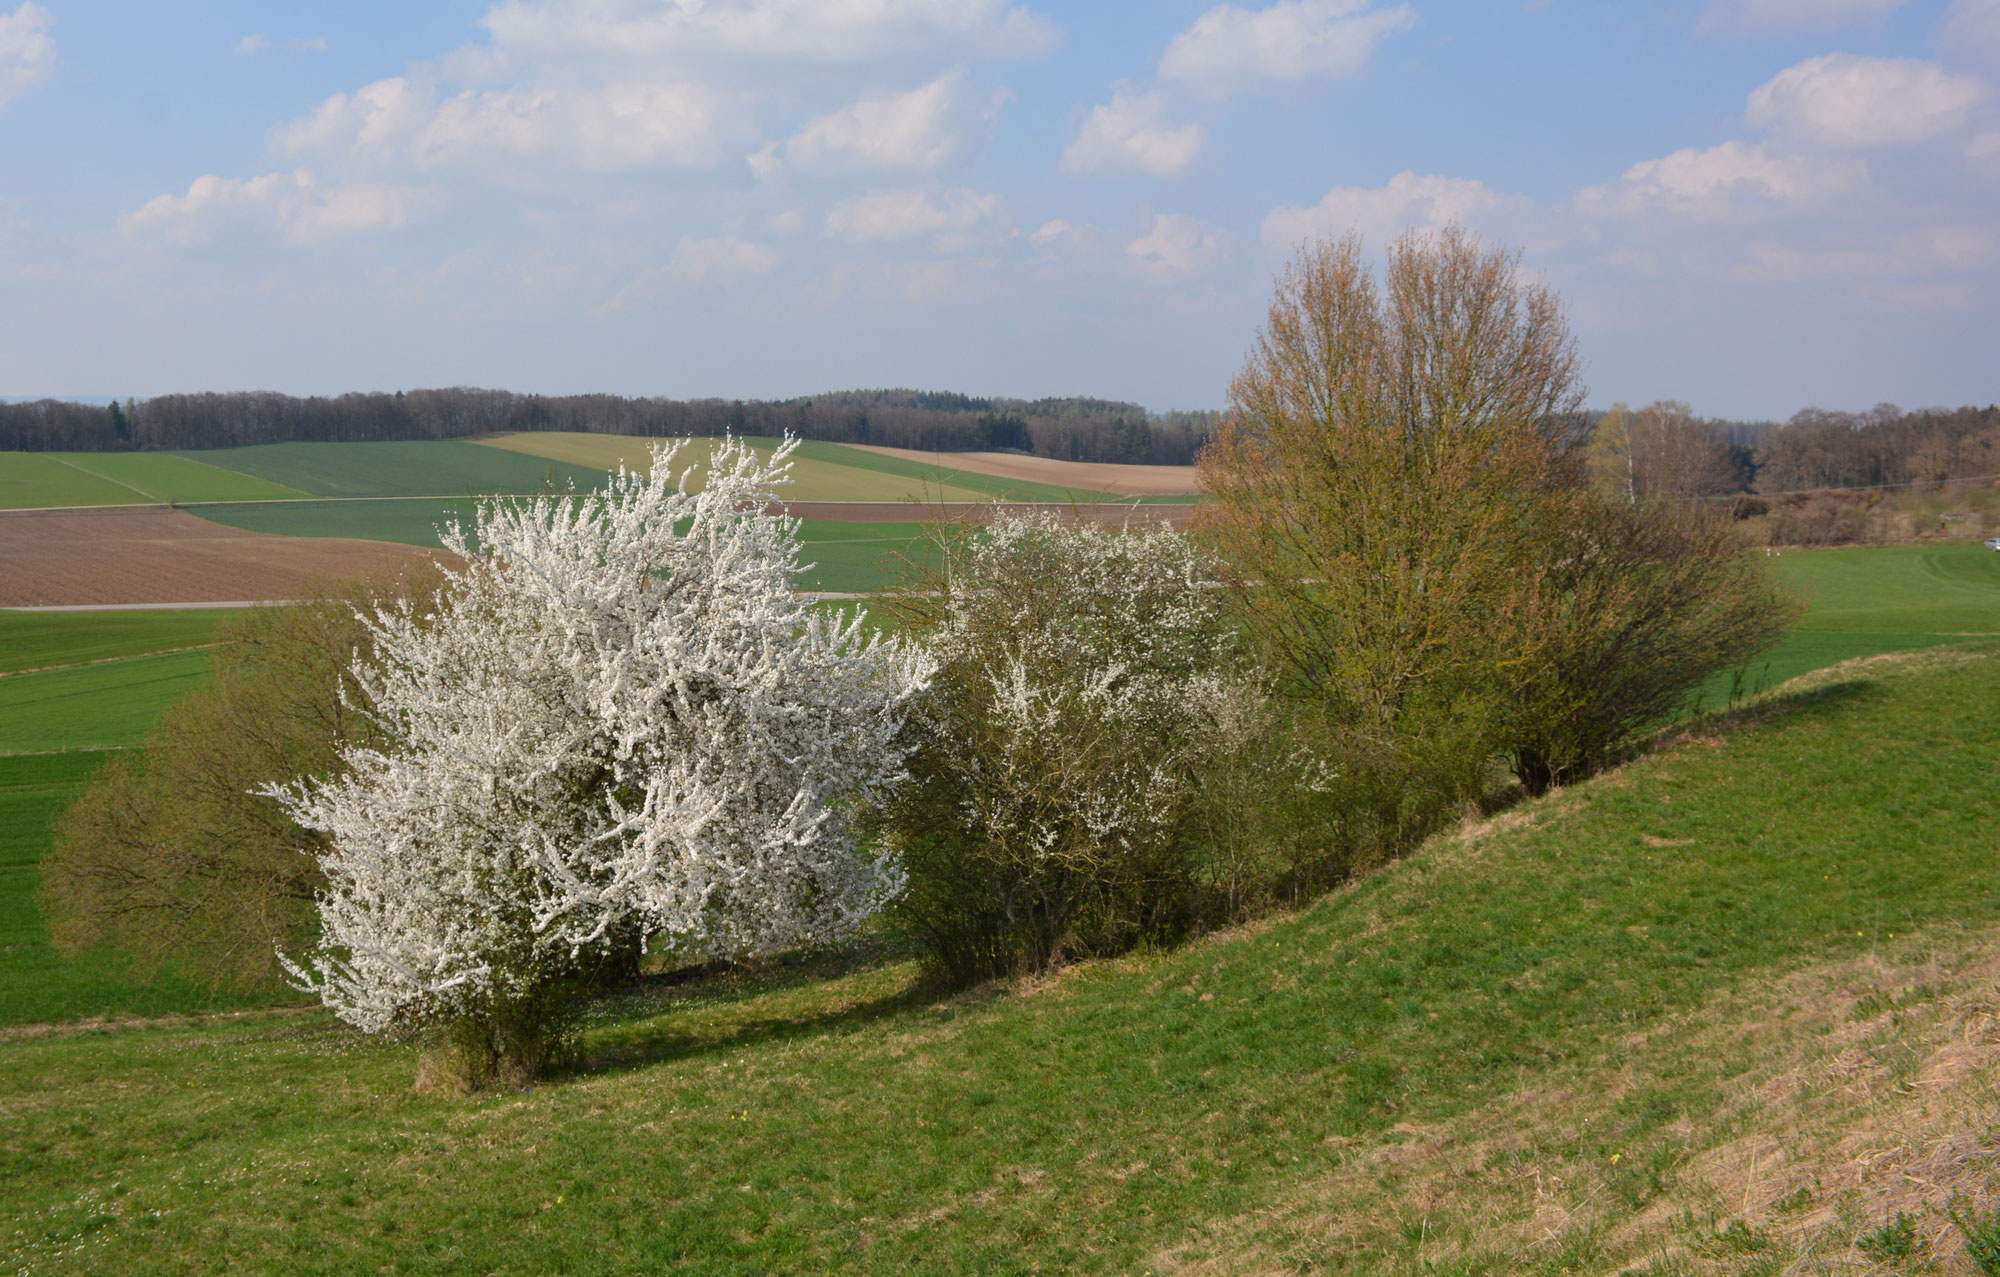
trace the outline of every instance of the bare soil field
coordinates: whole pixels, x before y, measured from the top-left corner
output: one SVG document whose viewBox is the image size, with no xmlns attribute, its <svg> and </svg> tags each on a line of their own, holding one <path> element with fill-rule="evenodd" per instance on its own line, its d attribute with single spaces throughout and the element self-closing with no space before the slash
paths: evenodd
<svg viewBox="0 0 2000 1277">
<path fill-rule="evenodd" d="M 1098 506 L 1055 504 L 954 502 L 938 504 L 922 504 L 911 502 L 826 502 L 794 501 L 772 504 L 797 519 L 839 522 L 923 522 L 939 515 L 950 520 L 970 515 L 978 517 L 999 507 L 1016 513 L 1049 512 L 1067 516 L 1079 514 L 1095 518 L 1100 523 L 1119 525 L 1129 522 L 1135 526 L 1157 524 L 1183 528 L 1196 507 L 1181 505 L 1159 505 L 1143 506 L 1116 504 Z"/>
<path fill-rule="evenodd" d="M 0 607 L 254 600 L 291 597 L 313 580 L 394 569 L 431 556 L 415 547 L 380 542 L 266 535 L 214 524 L 181 511 L 152 509 L 0 513 Z"/>
<path fill-rule="evenodd" d="M 925 465 L 1072 488 L 1128 495 L 1198 495 L 1195 467 L 1073 462 L 1007 453 L 979 452 L 932 452 L 872 445 L 843 445 Z"/>
</svg>

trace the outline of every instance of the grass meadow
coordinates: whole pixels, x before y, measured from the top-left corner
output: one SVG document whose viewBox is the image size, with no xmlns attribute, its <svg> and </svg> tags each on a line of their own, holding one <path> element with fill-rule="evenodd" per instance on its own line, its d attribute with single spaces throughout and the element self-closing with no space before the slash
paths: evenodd
<svg viewBox="0 0 2000 1277">
<path fill-rule="evenodd" d="M 412 1096 L 408 1051 L 360 1042 L 313 1011 L 14 1036 L 0 1050 L 0 1207 L 12 1221 L 5 1261 L 25 1271 L 210 1270 L 572 1272 L 1332 1270 L 1399 1272 L 1608 1272 L 1673 1246 L 1690 1258 L 1666 1271 L 1779 1271 L 1747 1263 L 1782 1246 L 1785 1220 L 1839 1214 L 1805 1179 L 1777 1211 L 1703 1195 L 1704 1160 L 1742 1130 L 1725 1119 L 1796 1052 L 1837 1044 L 1850 1059 L 1960 986 L 1955 963 L 2000 920 L 1991 881 L 2000 742 L 2000 659 L 1966 651 L 1876 664 L 1763 706 L 1757 724 L 1704 737 L 1454 835 L 1298 914 L 1193 946 L 945 999 L 924 992 L 906 961 L 860 952 L 688 986 L 646 986 L 598 1007 L 570 1072 L 532 1091 L 458 1103 Z M 1796 980 L 1868 963 L 1919 974 L 1919 984 L 1792 1040 L 1736 1009 Z M 1519 1129 L 1454 1158 L 1449 1134 L 1512 1114 Z"/>
<path fill-rule="evenodd" d="M 1810 598 L 1805 620 L 1753 673 L 1766 684 L 1875 651 L 1693 728 L 1693 736 L 1603 777 L 1461 829 L 1307 910 L 1190 946 L 944 998 L 924 989 L 907 958 L 864 945 L 692 984 L 645 983 L 596 1007 L 568 1071 L 533 1091 L 459 1103 L 412 1096 L 409 1049 L 365 1042 L 292 998 L 223 1000 L 171 978 L 141 983 L 106 955 L 62 960 L 48 946 L 32 895 L 52 816 L 107 754 L 137 741 L 160 709 L 202 674 L 215 614 L 0 614 L 0 641 L 20 669 L 68 651 L 99 663 L 0 678 L 0 1152 L 0 1264 L 22 1271 L 580 1272 L 943 1271 L 1765 1272 L 1862 1270 L 1800 1266 L 1820 1252 L 1848 1261 L 1916 1178 L 1987 1193 L 2000 1161 L 1976 1150 L 1928 1171 L 1895 1149 L 1956 1147 L 1932 1127 L 1988 1113 L 1951 1086 L 2000 1098 L 1995 1065 L 1944 1062 L 1994 1025 L 1980 998 L 2000 969 L 2000 895 L 1991 888 L 2000 812 L 2000 554 L 1929 546 L 1786 553 L 1774 567 Z M 830 524 L 810 529 L 809 558 L 856 575 L 910 525 Z M 1909 1198 L 1927 1263 L 1952 1246 L 1934 1200 Z M 1899 1174 L 1868 1177 L 1854 1141 L 1870 1139 Z"/>
</svg>

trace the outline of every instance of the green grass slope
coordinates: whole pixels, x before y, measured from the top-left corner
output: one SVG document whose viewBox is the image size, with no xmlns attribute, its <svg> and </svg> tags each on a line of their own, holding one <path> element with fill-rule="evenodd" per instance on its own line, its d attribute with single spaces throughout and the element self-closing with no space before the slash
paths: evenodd
<svg viewBox="0 0 2000 1277">
<path fill-rule="evenodd" d="M 1436 1202 L 1357 1221 L 1292 1216 L 1303 1188 L 1358 1175 L 1393 1189 L 1399 1145 L 1462 1115 L 1529 1102 L 1585 1063 L 1614 1078 L 1595 1126 L 1550 1135 L 1605 1182 L 1599 1202 L 1642 1211 L 1680 1166 L 1645 1152 L 1686 1118 L 1707 1119 L 1723 1077 L 1716 1054 L 1655 1075 L 1631 1069 L 1648 1036 L 1750 981 L 1997 919 L 1993 831 L 2000 826 L 2000 658 L 1942 654 L 1856 671 L 1776 710 L 1759 726 L 1651 758 L 1448 839 L 1296 916 L 1171 954 L 1087 967 L 1049 984 L 935 1000 L 895 963 L 765 975 L 627 995 L 589 1020 L 579 1070 L 529 1092 L 454 1103 L 411 1096 L 409 1053 L 362 1042 L 315 1015 L 96 1034 L 40 1034 L 0 1043 L 0 1211 L 19 1223 L 0 1238 L 8 1264 L 33 1271 L 544 1272 L 1135 1272 L 1181 1266 L 1370 1272 L 1611 1271 L 1626 1261 L 1568 1245 L 1532 1250 L 1519 1268 L 1492 1260 L 1433 1269 L 1423 1259 Z M 1514 1182 L 1533 1170 L 1498 1149 L 1460 1175 Z"/>
<path fill-rule="evenodd" d="M 315 496 L 366 497 L 438 496 L 455 497 L 470 494 L 534 494 L 551 482 L 559 490 L 573 482 L 580 491 L 600 487 L 609 477 L 602 469 L 565 464 L 456 440 L 340 443 L 285 443 L 197 451 L 179 455 Z"/>
<path fill-rule="evenodd" d="M 217 626 L 230 612 L 220 609 L 115 612 L 63 612 L 41 613 L 0 610 L 0 674 L 83 664 L 194 647 L 211 643 Z"/>
</svg>

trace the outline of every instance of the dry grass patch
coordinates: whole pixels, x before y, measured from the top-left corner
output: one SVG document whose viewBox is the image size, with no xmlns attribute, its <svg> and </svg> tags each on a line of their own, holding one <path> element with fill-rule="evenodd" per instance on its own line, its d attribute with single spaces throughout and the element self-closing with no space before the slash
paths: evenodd
<svg viewBox="0 0 2000 1277">
<path fill-rule="evenodd" d="M 2000 929 L 1973 934 L 1900 939 L 1869 955 L 1757 982 L 1628 1040 L 1623 1051 L 1579 1068 L 1528 1078 L 1508 1097 L 1438 1125 L 1397 1125 L 1384 1140 L 1338 1139 L 1336 1171 L 1303 1180 L 1265 1211 L 1231 1222 L 1205 1261 L 1180 1265 L 1172 1252 L 1159 1257 L 1164 1270 L 1190 1272 L 1596 1273 L 1709 1274 L 1975 1273 L 1948 1211 L 1992 1209 L 2000 1195 L 2000 1028 L 1993 989 L 2000 986 Z"/>
</svg>

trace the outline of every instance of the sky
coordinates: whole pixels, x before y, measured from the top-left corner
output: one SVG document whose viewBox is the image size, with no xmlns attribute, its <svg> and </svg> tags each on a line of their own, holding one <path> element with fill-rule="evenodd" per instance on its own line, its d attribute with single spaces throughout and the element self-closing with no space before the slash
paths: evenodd
<svg viewBox="0 0 2000 1277">
<path fill-rule="evenodd" d="M 0 397 L 137 395 L 210 389 L 325 393 L 465 384 L 538 392 L 779 398 L 843 388 L 905 386 L 999 396 L 1093 395 L 1166 408 L 1221 408 L 1287 259 L 1304 241 L 1356 231 L 1376 249 L 1404 230 L 1459 224 L 1521 253 L 1521 269 L 1564 295 L 1596 405 L 1679 398 L 1706 416 L 1783 419 L 1801 408 L 1988 404 L 2000 391 L 2000 0 L 1245 0 L 467 0 L 214 3 L 0 0 Z"/>
</svg>

